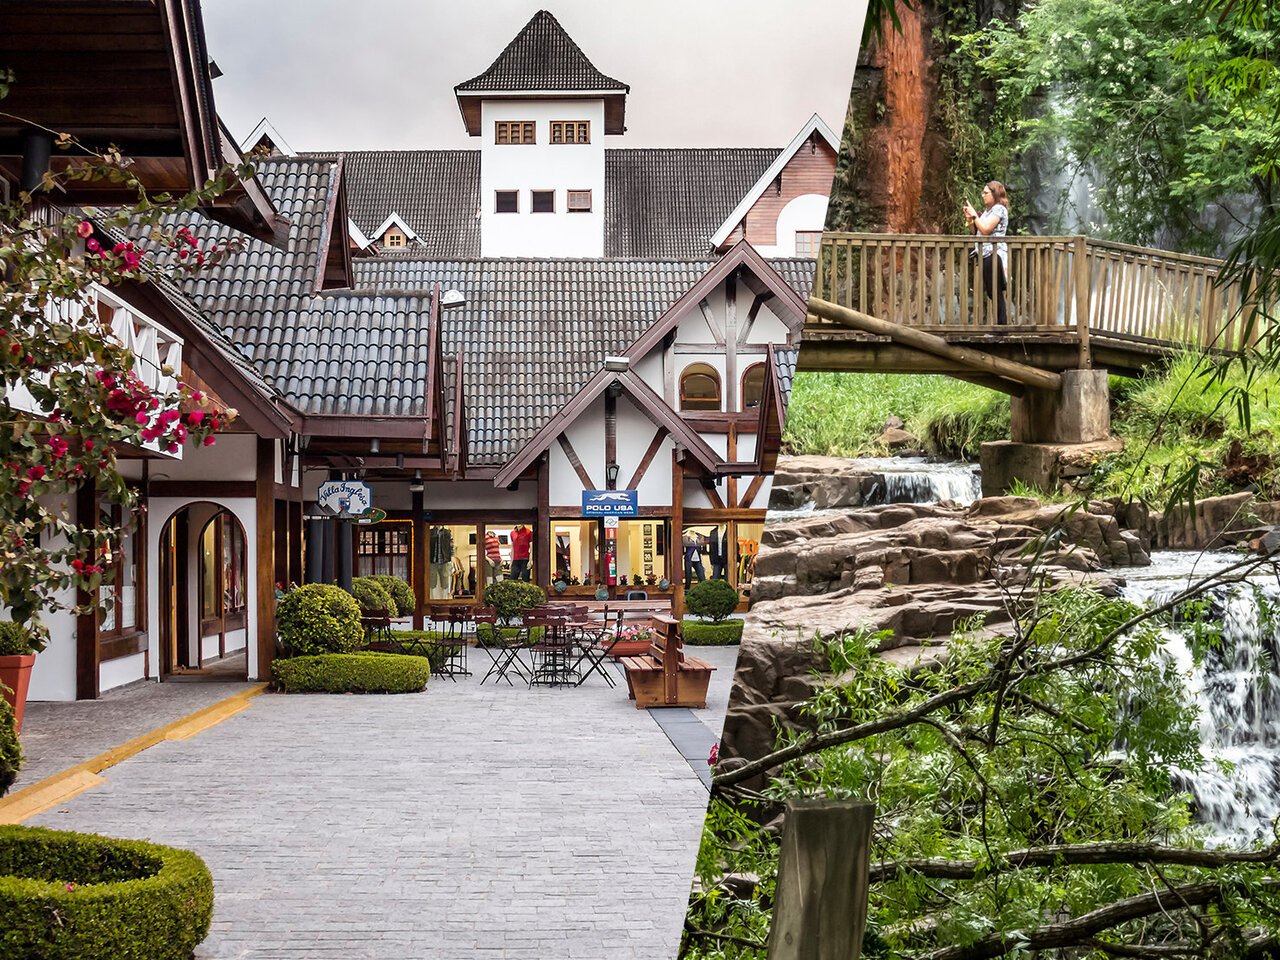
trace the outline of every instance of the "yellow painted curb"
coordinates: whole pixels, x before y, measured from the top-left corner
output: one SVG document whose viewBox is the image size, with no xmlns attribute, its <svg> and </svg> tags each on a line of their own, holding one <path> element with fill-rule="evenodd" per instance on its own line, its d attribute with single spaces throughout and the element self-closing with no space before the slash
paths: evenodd
<svg viewBox="0 0 1280 960">
<path fill-rule="evenodd" d="M 98 773 L 165 740 L 185 740 L 247 709 L 249 701 L 267 689 L 267 683 L 261 683 L 111 749 L 97 756 L 21 789 L 0 801 L 0 824 L 17 824 L 106 781 Z"/>
</svg>

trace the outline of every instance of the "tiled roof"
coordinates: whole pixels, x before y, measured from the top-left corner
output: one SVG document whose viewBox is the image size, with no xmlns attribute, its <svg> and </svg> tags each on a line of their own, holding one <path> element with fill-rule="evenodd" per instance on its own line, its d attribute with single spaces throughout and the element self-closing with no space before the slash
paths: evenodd
<svg viewBox="0 0 1280 960">
<path fill-rule="evenodd" d="M 447 380 L 454 380 L 447 359 L 462 349 L 471 463 L 498 465 L 506 461 L 599 370 L 605 356 L 623 352 L 717 261 L 708 258 L 682 260 L 642 259 L 504 260 L 387 256 L 354 260 L 355 289 L 313 293 L 329 199 L 336 187 L 336 163 L 323 157 L 276 158 L 261 162 L 259 177 L 279 209 L 293 223 L 286 251 L 251 239 L 220 263 L 184 281 L 185 292 L 256 365 L 266 379 L 303 413 L 372 416 L 422 416 L 425 412 L 430 289 L 437 283 L 465 294 L 467 305 L 444 313 L 443 339 Z M 789 285 L 806 298 L 812 281 L 813 260 L 792 258 L 769 261 Z M 225 239 L 234 235 L 227 227 L 201 220 L 197 231 L 204 237 Z"/>
<path fill-rule="evenodd" d="M 774 351 L 783 409 L 788 409 L 796 371 L 799 349 L 795 347 L 777 347 Z M 806 287 L 804 293 L 806 300 L 810 290 Z M 808 261 L 811 265 L 814 261 Z"/>
<path fill-rule="evenodd" d="M 627 89 L 627 85 L 600 72 L 591 62 L 551 13 L 543 9 L 533 17 L 486 70 L 477 76 L 458 85 L 455 91 L 530 91 L 535 90 L 560 91 L 607 90 Z"/>
<path fill-rule="evenodd" d="M 438 281 L 444 290 L 456 289 L 466 297 L 467 305 L 444 313 L 444 345 L 448 355 L 463 351 L 471 462 L 500 465 L 516 452 L 599 371 L 606 356 L 619 354 L 640 337 L 678 298 L 714 265 L 715 260 L 497 259 L 462 261 L 430 261 L 408 258 L 380 257 L 355 261 L 357 287 L 371 292 L 429 288 Z M 812 283 L 813 260 L 795 258 L 769 261 L 782 277 L 805 298 Z"/>
<path fill-rule="evenodd" d="M 779 148 L 697 148 L 693 149 L 606 149 L 605 154 L 605 256 L 632 258 L 701 258 L 711 254 L 711 237 L 779 153 Z M 369 239 L 390 214 L 397 213 L 421 240 L 418 256 L 445 259 L 480 256 L 480 152 L 476 150 L 408 150 L 404 151 L 356 151 L 343 154 L 350 216 Z"/>
<path fill-rule="evenodd" d="M 711 237 L 780 152 L 777 148 L 710 148 L 706 149 L 623 149 L 606 151 L 605 234 L 606 255 L 620 257 L 705 257 L 712 251 Z"/>
<path fill-rule="evenodd" d="M 402 151 L 356 151 L 343 153 L 349 216 L 370 240 L 377 240 L 373 232 L 394 212 L 412 229 L 422 243 L 423 255 L 452 259 L 480 255 L 480 153 L 475 150 L 410 150 Z"/>
</svg>

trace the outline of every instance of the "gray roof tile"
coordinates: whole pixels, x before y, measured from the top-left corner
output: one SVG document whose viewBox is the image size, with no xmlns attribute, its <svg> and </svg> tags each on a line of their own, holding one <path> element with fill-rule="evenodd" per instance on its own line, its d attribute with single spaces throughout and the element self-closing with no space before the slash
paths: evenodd
<svg viewBox="0 0 1280 960">
<path fill-rule="evenodd" d="M 558 91 L 609 90 L 628 89 L 626 84 L 600 73 L 550 12 L 541 9 L 533 17 L 484 72 L 456 86 L 455 91 L 481 91 L 490 90 L 513 91 L 537 90 Z"/>
</svg>

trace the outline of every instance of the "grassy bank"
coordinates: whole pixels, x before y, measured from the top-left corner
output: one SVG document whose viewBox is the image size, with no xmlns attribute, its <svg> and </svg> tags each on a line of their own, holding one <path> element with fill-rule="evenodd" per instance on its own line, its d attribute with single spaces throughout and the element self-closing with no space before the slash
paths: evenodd
<svg viewBox="0 0 1280 960">
<path fill-rule="evenodd" d="M 886 452 L 877 440 L 890 416 L 897 416 L 930 454 L 976 460 L 981 442 L 1009 437 L 1009 398 L 997 392 L 948 377 L 878 374 L 798 373 L 795 380 L 787 418 L 785 441 L 788 452 L 849 457 L 875 455 Z"/>
<path fill-rule="evenodd" d="M 1112 377 L 1113 431 L 1127 442 L 1123 453 L 1102 464 L 1089 487 L 1095 495 L 1139 498 L 1158 504 L 1168 499 L 1183 478 L 1193 478 L 1196 497 L 1218 495 L 1254 486 L 1267 496 L 1280 496 L 1280 373 L 1260 373 L 1250 385 L 1251 419 L 1247 430 L 1235 410 L 1232 393 L 1245 385 L 1237 367 L 1223 383 L 1206 376 L 1195 358 L 1189 356 L 1139 381 Z M 976 460 L 981 442 L 1009 437 L 1009 399 L 1002 394 L 946 377 L 875 374 L 804 373 L 796 375 L 784 438 L 788 453 L 842 456 L 866 456 L 886 453 L 878 441 L 888 418 L 897 416 L 930 454 Z"/>
</svg>

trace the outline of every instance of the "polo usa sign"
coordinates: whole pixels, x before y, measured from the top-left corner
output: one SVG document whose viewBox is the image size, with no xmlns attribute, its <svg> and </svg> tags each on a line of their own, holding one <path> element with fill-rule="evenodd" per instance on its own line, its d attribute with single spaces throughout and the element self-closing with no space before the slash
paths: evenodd
<svg viewBox="0 0 1280 960">
<path fill-rule="evenodd" d="M 370 488 L 363 481 L 328 481 L 319 487 L 317 498 L 319 505 L 334 514 L 345 517 L 355 517 L 368 513 L 372 507 L 372 500 Z"/>
<path fill-rule="evenodd" d="M 638 501 L 638 494 L 636 490 L 583 490 L 582 495 L 582 512 L 584 517 L 623 516 L 637 516 L 639 508 Z"/>
</svg>

